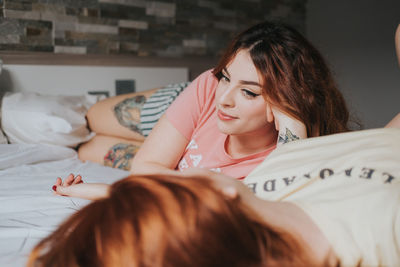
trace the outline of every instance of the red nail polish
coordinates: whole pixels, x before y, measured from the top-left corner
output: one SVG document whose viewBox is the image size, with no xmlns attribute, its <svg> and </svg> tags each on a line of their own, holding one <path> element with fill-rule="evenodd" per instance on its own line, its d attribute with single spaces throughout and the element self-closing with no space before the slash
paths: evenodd
<svg viewBox="0 0 400 267">
<path fill-rule="evenodd" d="M 54 190 L 52 191 L 56 191 L 57 187 L 56 185 L 53 185 L 52 189 Z"/>
</svg>

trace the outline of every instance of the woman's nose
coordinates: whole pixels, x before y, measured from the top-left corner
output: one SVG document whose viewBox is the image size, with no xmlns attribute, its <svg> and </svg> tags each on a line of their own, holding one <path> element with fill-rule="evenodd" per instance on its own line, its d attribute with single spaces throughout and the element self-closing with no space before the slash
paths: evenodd
<svg viewBox="0 0 400 267">
<path fill-rule="evenodd" d="M 234 89 L 229 87 L 227 87 L 220 96 L 219 103 L 221 106 L 228 107 L 232 107 L 235 105 L 234 96 Z"/>
</svg>

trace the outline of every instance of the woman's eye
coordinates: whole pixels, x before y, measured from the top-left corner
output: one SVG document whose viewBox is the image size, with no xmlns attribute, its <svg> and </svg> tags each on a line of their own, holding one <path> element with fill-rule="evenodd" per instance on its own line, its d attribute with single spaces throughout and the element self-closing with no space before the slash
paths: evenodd
<svg viewBox="0 0 400 267">
<path fill-rule="evenodd" d="M 222 74 L 221 80 L 227 82 L 229 82 L 230 81 L 228 77 L 226 75 Z"/>
<path fill-rule="evenodd" d="M 257 94 L 251 91 L 246 89 L 242 89 L 243 94 L 247 97 L 250 98 L 254 98 L 260 95 L 258 94 Z"/>
</svg>

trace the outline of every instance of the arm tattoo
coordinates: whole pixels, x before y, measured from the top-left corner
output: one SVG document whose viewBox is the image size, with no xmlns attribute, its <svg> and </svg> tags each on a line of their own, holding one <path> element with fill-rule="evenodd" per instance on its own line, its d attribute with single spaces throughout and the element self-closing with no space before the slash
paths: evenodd
<svg viewBox="0 0 400 267">
<path fill-rule="evenodd" d="M 135 120 L 130 112 L 134 111 L 140 114 L 141 109 L 144 104 L 146 100 L 146 97 L 142 95 L 138 95 L 130 98 L 128 98 L 117 104 L 114 108 L 114 113 L 117 119 L 122 126 L 126 127 L 131 130 L 140 134 L 142 134 L 140 127 L 140 118 L 139 120 Z"/>
<path fill-rule="evenodd" d="M 132 144 L 120 143 L 118 143 L 111 147 L 109 151 L 107 153 L 104 158 L 104 165 L 125 170 L 130 170 L 132 160 L 139 148 L 140 147 Z"/>
<path fill-rule="evenodd" d="M 279 135 L 278 143 L 282 143 L 282 144 L 297 140 L 301 139 L 300 138 L 292 133 L 287 127 L 286 129 L 286 133 L 284 134 L 280 132 Z"/>
</svg>

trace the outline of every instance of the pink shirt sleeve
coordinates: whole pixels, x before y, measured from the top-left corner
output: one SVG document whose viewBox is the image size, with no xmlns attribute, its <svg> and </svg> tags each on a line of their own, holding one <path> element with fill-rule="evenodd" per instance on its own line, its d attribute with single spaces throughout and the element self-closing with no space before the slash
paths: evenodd
<svg viewBox="0 0 400 267">
<path fill-rule="evenodd" d="M 204 107 L 208 100 L 214 96 L 215 90 L 218 84 L 216 77 L 212 73 L 210 69 L 196 78 L 177 98 L 166 111 L 166 116 L 167 118 L 179 132 L 183 134 L 187 140 L 190 140 L 193 133 L 199 121 Z"/>
</svg>

